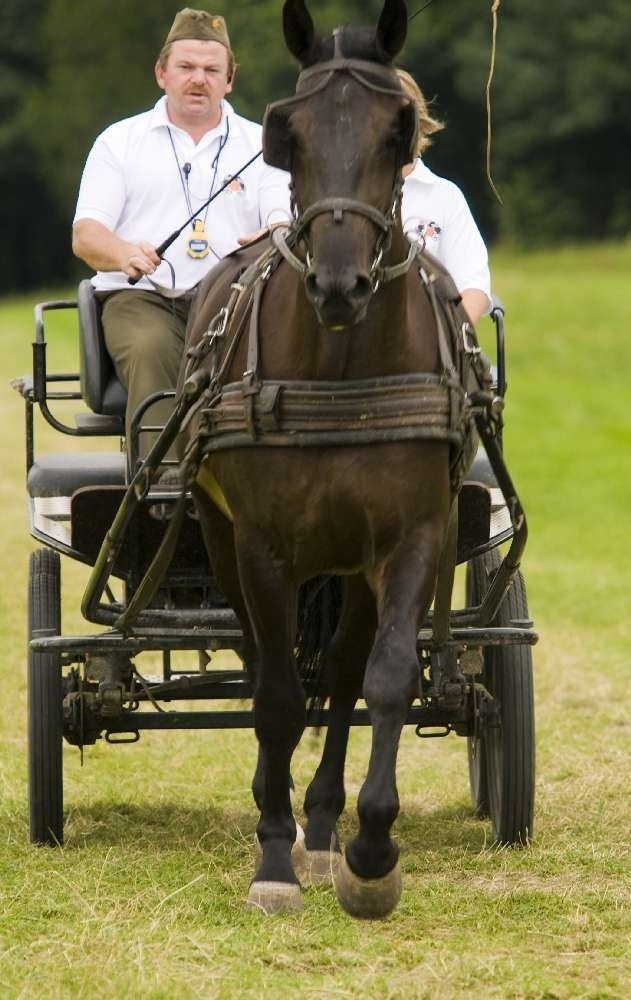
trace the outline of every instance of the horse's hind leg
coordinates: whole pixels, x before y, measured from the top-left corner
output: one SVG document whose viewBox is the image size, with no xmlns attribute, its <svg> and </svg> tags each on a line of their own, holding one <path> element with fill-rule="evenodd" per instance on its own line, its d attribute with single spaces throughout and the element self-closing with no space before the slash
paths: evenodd
<svg viewBox="0 0 631 1000">
<path fill-rule="evenodd" d="M 259 668 L 254 697 L 254 727 L 259 744 L 263 787 L 261 815 L 257 827 L 257 836 L 262 852 L 247 902 L 267 913 L 301 908 L 300 886 L 292 865 L 291 852 L 296 835 L 296 826 L 290 802 L 290 766 L 292 754 L 303 733 L 306 717 L 305 700 L 293 653 L 296 630 L 296 591 L 281 565 L 255 531 L 237 533 L 237 547 L 241 584 L 259 650 Z"/>
<path fill-rule="evenodd" d="M 341 904 L 351 915 L 373 919 L 385 916 L 397 905 L 402 891 L 397 847 L 389 834 L 400 808 L 396 784 L 396 762 L 400 737 L 410 706 L 418 691 L 419 671 L 416 640 L 419 617 L 427 611 L 433 594 L 441 538 L 434 533 L 431 543 L 410 539 L 379 566 L 375 581 L 379 622 L 374 644 L 367 663 L 363 692 L 370 713 L 372 729 L 372 745 L 367 775 L 358 799 L 359 833 L 349 844 L 335 877 L 336 891 Z"/>
<path fill-rule="evenodd" d="M 327 729 L 321 761 L 306 794 L 304 808 L 308 819 L 305 832 L 309 873 L 312 882 L 330 881 L 334 858 L 330 850 L 339 851 L 336 826 L 345 804 L 344 770 L 352 712 L 361 691 L 361 684 L 369 652 L 373 643 L 376 625 L 375 598 L 361 575 L 345 579 L 344 595 L 340 620 L 330 646 L 326 653 L 325 667 L 330 701 Z"/>
</svg>

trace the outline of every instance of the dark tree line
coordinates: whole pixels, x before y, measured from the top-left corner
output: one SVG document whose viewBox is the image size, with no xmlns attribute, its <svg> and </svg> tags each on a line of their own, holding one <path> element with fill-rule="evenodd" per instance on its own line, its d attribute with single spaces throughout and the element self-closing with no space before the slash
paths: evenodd
<svg viewBox="0 0 631 1000">
<path fill-rule="evenodd" d="M 488 241 L 499 238 L 533 246 L 546 242 L 625 236 L 631 231 L 631 187 L 628 180 L 628 151 L 631 146 L 631 67 L 628 57 L 631 41 L 628 0 L 555 0 L 504 1 L 500 8 L 496 73 L 492 87 L 493 119 L 492 175 L 504 202 L 500 207 L 487 181 L 485 88 L 490 58 L 491 0 L 438 0 L 412 21 L 401 63 L 415 74 L 445 128 L 427 154 L 428 164 L 463 186 Z M 180 2 L 157 0 L 140 8 L 123 0 L 92 0 L 84 5 L 67 0 L 2 0 L 0 19 L 0 292 L 75 278 L 79 272 L 70 252 L 70 225 L 83 161 L 96 134 L 112 121 L 150 107 L 159 94 L 152 75 L 155 58 Z M 267 102 L 292 93 L 297 70 L 284 48 L 281 31 L 281 0 L 212 0 L 211 9 L 226 16 L 239 67 L 233 99 L 238 111 L 259 120 Z M 365 23 L 377 19 L 382 0 L 310 0 L 315 23 L 325 31 L 343 22 Z M 410 14 L 422 6 L 421 0 L 408 0 Z"/>
</svg>

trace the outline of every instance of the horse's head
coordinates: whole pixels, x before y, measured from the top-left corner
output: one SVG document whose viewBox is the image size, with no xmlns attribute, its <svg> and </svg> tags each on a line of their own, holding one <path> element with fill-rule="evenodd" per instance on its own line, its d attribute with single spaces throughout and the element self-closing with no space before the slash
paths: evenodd
<svg viewBox="0 0 631 1000">
<path fill-rule="evenodd" d="M 331 329 L 344 329 L 362 320 L 379 280 L 381 260 L 390 245 L 401 193 L 401 167 L 410 160 L 417 124 L 416 110 L 403 91 L 391 63 L 406 39 L 407 13 L 404 0 L 386 0 L 376 29 L 339 28 L 327 39 L 317 35 L 304 0 L 286 0 L 283 10 L 284 31 L 287 44 L 302 66 L 295 97 L 268 107 L 264 124 L 264 154 L 266 161 L 291 172 L 297 217 L 295 228 L 306 249 L 305 290 L 322 324 Z"/>
</svg>

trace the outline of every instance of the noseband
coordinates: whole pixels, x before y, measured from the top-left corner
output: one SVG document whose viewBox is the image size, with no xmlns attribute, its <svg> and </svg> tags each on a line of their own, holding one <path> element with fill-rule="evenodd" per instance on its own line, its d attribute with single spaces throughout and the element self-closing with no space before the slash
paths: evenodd
<svg viewBox="0 0 631 1000">
<path fill-rule="evenodd" d="M 379 230 L 369 276 L 374 294 L 381 284 L 407 273 L 416 255 L 418 247 L 412 243 L 407 259 L 391 267 L 382 267 L 383 256 L 390 244 L 392 229 L 402 194 L 403 177 L 398 172 L 394 182 L 390 208 L 385 214 L 370 204 L 349 198 L 327 198 L 316 202 L 298 215 L 292 180 L 292 209 L 295 218 L 286 236 L 281 227 L 272 231 L 272 242 L 287 261 L 305 279 L 311 267 L 312 256 L 307 244 L 307 236 L 312 222 L 321 216 L 331 214 L 335 224 L 342 224 L 345 212 L 368 219 Z M 325 89 L 336 73 L 346 72 L 369 91 L 400 97 L 403 93 L 401 89 L 390 86 L 382 86 L 367 76 L 380 78 L 386 83 L 392 83 L 393 73 L 391 69 L 368 61 L 337 56 L 332 59 L 302 71 L 298 78 L 297 88 L 307 79 L 315 75 L 323 75 L 323 79 L 313 89 L 278 103 L 273 107 L 284 107 L 304 101 Z M 307 245 L 306 261 L 301 260 L 293 251 L 292 247 L 302 239 Z M 338 47 L 338 39 L 336 35 L 336 51 Z"/>
</svg>

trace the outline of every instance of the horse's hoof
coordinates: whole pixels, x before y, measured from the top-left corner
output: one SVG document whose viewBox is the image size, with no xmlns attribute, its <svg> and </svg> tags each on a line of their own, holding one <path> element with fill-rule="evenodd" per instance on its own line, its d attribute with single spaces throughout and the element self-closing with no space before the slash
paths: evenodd
<svg viewBox="0 0 631 1000">
<path fill-rule="evenodd" d="M 256 882 L 251 883 L 246 904 L 247 906 L 258 910 L 266 915 L 291 911 L 296 912 L 302 911 L 303 906 L 300 885 L 281 882 L 266 881 Z"/>
<path fill-rule="evenodd" d="M 362 919 L 379 919 L 387 916 L 395 909 L 400 899 L 402 891 L 401 871 L 398 861 L 393 870 L 382 878 L 370 879 L 361 878 L 353 873 L 348 865 L 345 854 L 340 860 L 337 870 L 332 877 L 337 897 L 343 909 L 351 916 Z"/>
<path fill-rule="evenodd" d="M 309 883 L 313 885 L 332 884 L 341 860 L 341 855 L 339 851 L 332 851 L 317 850 L 311 851 L 307 850 L 308 878 Z"/>
<path fill-rule="evenodd" d="M 307 884 L 309 877 L 309 853 L 306 848 L 305 839 L 305 834 L 303 829 L 297 822 L 297 827 L 296 838 L 291 851 L 291 862 L 296 876 L 302 885 Z"/>
</svg>

